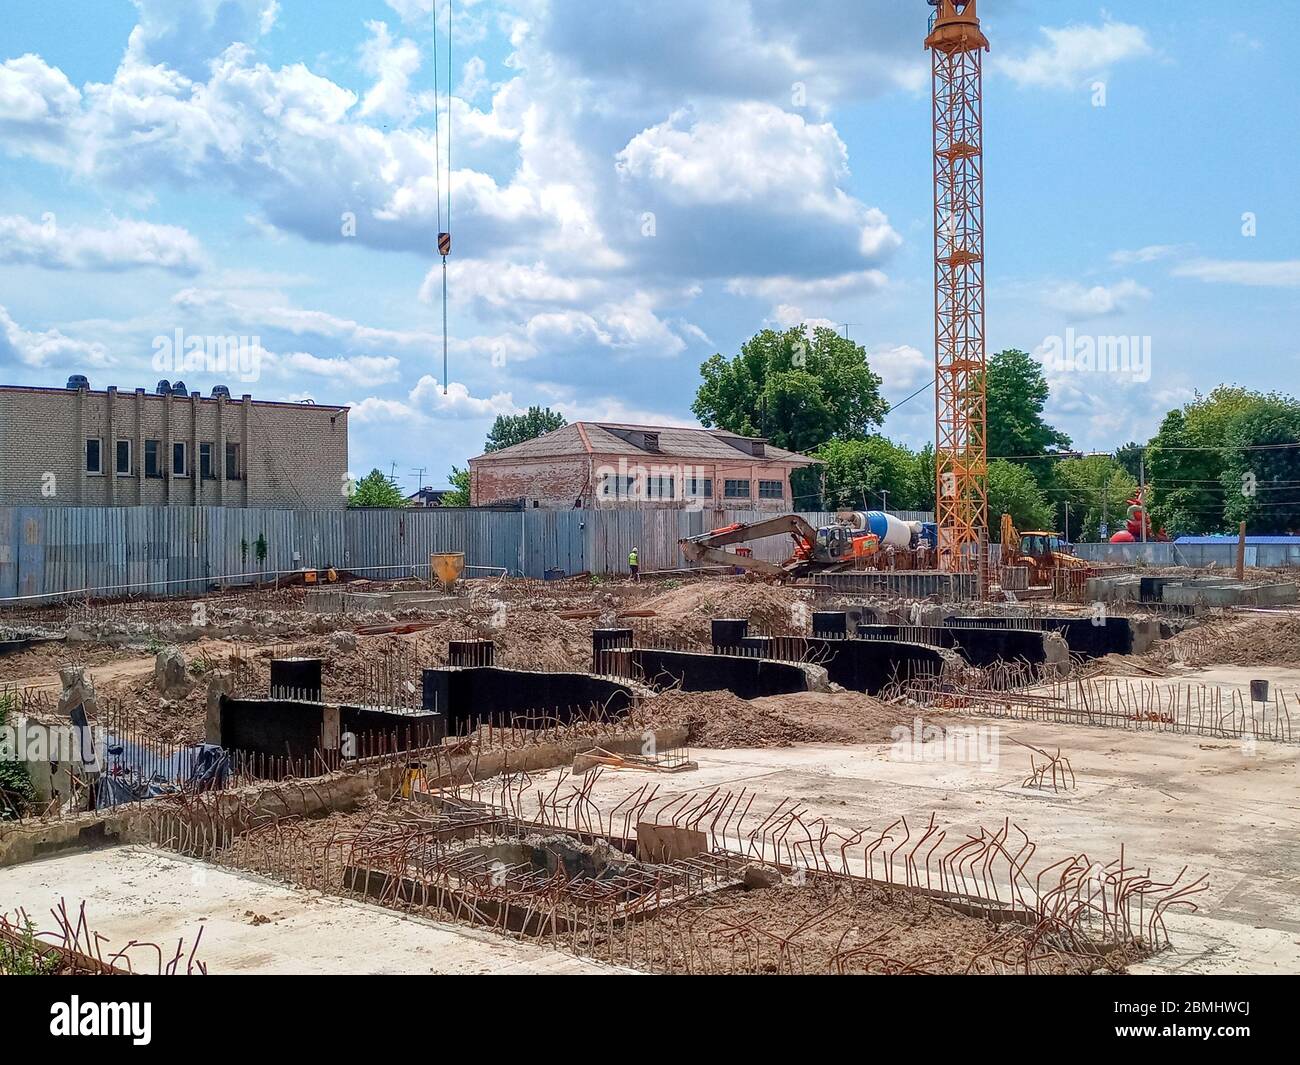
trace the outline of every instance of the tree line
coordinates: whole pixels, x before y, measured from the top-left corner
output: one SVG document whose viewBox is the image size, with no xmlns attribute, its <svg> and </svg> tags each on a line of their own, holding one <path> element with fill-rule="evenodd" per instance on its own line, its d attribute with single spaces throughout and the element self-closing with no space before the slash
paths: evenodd
<svg viewBox="0 0 1300 1065">
<path fill-rule="evenodd" d="M 1300 401 L 1286 395 L 1223 385 L 1166 414 L 1156 434 L 1145 442 L 1129 441 L 1107 454 L 1079 455 L 1068 435 L 1045 420 L 1050 389 L 1040 363 L 1024 351 L 1008 348 L 989 357 L 986 371 L 989 514 L 992 526 L 1007 512 L 1020 529 L 1058 530 L 1076 541 L 1098 540 L 1121 529 L 1144 475 L 1154 527 L 1174 535 L 1230 532 L 1243 520 L 1254 534 L 1283 534 L 1300 530 Z M 866 349 L 830 329 L 797 327 L 781 332 L 765 329 L 729 358 L 716 353 L 701 366 L 702 379 L 692 408 L 702 425 L 768 438 L 774 445 L 821 459 L 824 465 L 795 473 L 795 508 L 801 510 L 862 509 L 933 510 L 935 501 L 935 458 L 933 444 L 914 450 L 878 432 L 890 408 L 880 393 L 881 378 L 871 370 Z M 933 395 L 923 388 L 909 400 Z"/>
<path fill-rule="evenodd" d="M 989 516 L 993 529 L 1004 512 L 1021 528 L 1059 531 L 1076 541 L 1094 541 L 1120 530 L 1144 476 L 1153 527 L 1175 535 L 1234 532 L 1242 520 L 1257 535 L 1300 531 L 1300 401 L 1287 395 L 1223 385 L 1167 413 L 1149 441 L 1129 441 L 1108 454 L 1078 454 L 1070 437 L 1044 418 L 1050 390 L 1040 363 L 1023 350 L 1007 349 L 990 356 L 986 371 Z M 804 511 L 848 509 L 933 510 L 935 505 L 935 452 L 932 443 L 915 450 L 878 431 L 891 410 L 864 348 L 830 328 L 760 331 L 730 357 L 717 353 L 705 360 L 692 410 L 702 426 L 768 439 L 773 445 L 822 460 L 792 475 L 793 508 Z M 563 414 L 535 405 L 520 415 L 498 415 L 485 440 L 484 453 L 500 450 L 566 426 Z M 406 501 L 397 483 L 376 468 L 357 484 L 351 506 L 403 506 Z M 469 470 L 453 466 L 443 506 L 469 506 Z M 923 387 L 906 400 L 933 403 L 932 393 Z"/>
</svg>

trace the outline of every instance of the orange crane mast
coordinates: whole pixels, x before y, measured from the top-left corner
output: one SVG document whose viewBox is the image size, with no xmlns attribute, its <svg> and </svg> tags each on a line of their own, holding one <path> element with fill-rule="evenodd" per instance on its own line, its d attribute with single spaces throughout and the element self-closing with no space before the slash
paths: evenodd
<svg viewBox="0 0 1300 1065">
<path fill-rule="evenodd" d="M 937 560 L 940 568 L 951 571 L 977 568 L 987 578 L 987 431 L 983 209 L 982 54 L 990 46 L 980 27 L 976 0 L 929 0 L 934 11 L 925 45 L 932 55 L 935 230 L 936 520 L 938 537 Z"/>
</svg>

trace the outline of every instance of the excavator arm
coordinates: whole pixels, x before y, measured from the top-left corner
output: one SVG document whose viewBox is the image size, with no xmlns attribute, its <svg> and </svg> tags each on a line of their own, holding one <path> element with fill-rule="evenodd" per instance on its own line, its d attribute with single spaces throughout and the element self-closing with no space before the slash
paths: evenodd
<svg viewBox="0 0 1300 1065">
<path fill-rule="evenodd" d="M 774 577 L 798 576 L 806 568 L 816 543 L 817 531 L 808 521 L 797 515 L 791 514 L 752 523 L 739 523 L 696 536 L 683 539 L 679 542 L 684 555 L 690 561 L 732 566 Z M 720 549 L 729 545 L 745 543 L 779 534 L 789 534 L 795 542 L 795 554 L 789 561 L 780 565 L 738 555 Z"/>
</svg>

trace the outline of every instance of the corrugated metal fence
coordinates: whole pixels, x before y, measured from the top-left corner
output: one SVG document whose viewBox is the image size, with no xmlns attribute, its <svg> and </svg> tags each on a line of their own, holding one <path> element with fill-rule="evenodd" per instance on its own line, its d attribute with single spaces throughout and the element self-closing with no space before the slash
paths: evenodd
<svg viewBox="0 0 1300 1065">
<path fill-rule="evenodd" d="M 1076 555 L 1089 561 L 1125 564 L 1132 564 L 1139 561 L 1158 566 L 1206 567 L 1212 564 L 1220 568 L 1231 568 L 1236 566 L 1237 545 L 1233 543 L 1205 544 L 1144 543 L 1124 544 L 1075 544 Z M 1245 549 L 1245 563 L 1246 567 L 1279 568 L 1300 566 L 1300 544 L 1248 544 Z"/>
<path fill-rule="evenodd" d="M 377 578 L 426 572 L 431 552 L 464 552 L 468 567 L 540 578 L 551 568 L 570 573 L 626 573 L 628 553 L 636 547 L 643 571 L 674 569 L 686 566 L 677 541 L 737 521 L 755 521 L 754 511 L 708 511 L 630 510 L 501 512 L 460 510 L 300 510 L 167 507 L 109 508 L 87 507 L 0 507 L 0 600 L 37 600 L 73 594 L 185 595 L 198 593 L 214 583 L 251 583 L 260 577 L 307 567 L 335 566 Z M 777 562 L 788 556 L 790 543 L 783 536 L 752 544 L 758 557 Z M 834 513 L 804 514 L 814 526 L 831 522 Z M 899 513 L 906 520 L 931 520 L 927 513 Z"/>
</svg>

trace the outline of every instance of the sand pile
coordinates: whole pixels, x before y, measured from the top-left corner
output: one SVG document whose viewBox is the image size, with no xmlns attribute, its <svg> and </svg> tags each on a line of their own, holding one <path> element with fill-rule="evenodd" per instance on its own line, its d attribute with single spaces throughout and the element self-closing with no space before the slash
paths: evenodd
<svg viewBox="0 0 1300 1065">
<path fill-rule="evenodd" d="M 767 584 L 744 578 L 730 579 L 696 580 L 673 587 L 668 587 L 636 604 L 637 609 L 654 611 L 658 616 L 643 623 L 647 631 L 666 638 L 690 641 L 700 646 L 708 645 L 711 635 L 711 620 L 715 618 L 743 618 L 749 620 L 753 634 L 806 634 L 811 620 L 812 591 Z"/>
<path fill-rule="evenodd" d="M 909 712 L 859 693 L 807 692 L 745 701 L 727 691 L 694 692 L 668 691 L 656 697 L 645 709 L 654 725 L 686 725 L 689 744 L 718 749 L 783 747 L 799 743 L 851 743 L 889 740 L 892 727 L 910 724 Z"/>
<path fill-rule="evenodd" d="M 1219 619 L 1211 620 L 1197 627 L 1186 629 L 1156 646 L 1151 653 L 1141 659 L 1145 663 L 1176 663 L 1189 666 L 1232 665 L 1247 666 L 1294 665 L 1300 657 L 1300 614 L 1235 614 Z"/>
</svg>

